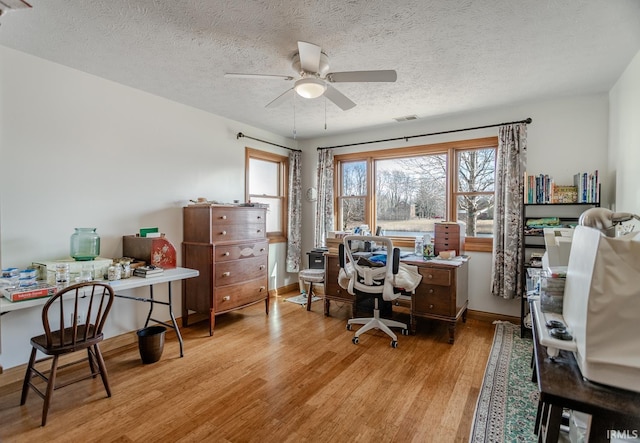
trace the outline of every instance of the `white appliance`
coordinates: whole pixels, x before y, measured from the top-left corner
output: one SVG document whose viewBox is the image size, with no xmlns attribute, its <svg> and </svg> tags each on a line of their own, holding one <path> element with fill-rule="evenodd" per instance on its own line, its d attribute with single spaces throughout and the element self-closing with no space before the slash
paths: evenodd
<svg viewBox="0 0 640 443">
<path fill-rule="evenodd" d="M 568 265 L 563 305 L 563 316 L 574 337 L 576 348 L 574 355 L 583 376 L 591 381 L 639 392 L 640 391 L 640 234 L 633 233 L 613 238 L 602 235 L 599 230 L 584 226 L 577 226 L 574 233 Z"/>
<path fill-rule="evenodd" d="M 543 231 L 546 251 L 542 260 L 543 268 L 546 269 L 550 267 L 567 266 L 569 259 L 574 228 L 544 228 Z"/>
</svg>

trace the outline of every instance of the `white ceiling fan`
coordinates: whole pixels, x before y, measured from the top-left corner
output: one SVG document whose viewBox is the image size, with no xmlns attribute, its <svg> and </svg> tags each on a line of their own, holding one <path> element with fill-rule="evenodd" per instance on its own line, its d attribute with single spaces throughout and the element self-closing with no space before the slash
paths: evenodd
<svg viewBox="0 0 640 443">
<path fill-rule="evenodd" d="M 318 45 L 299 41 L 298 46 L 298 52 L 294 56 L 292 62 L 293 69 L 299 74 L 300 78 L 294 82 L 294 86 L 286 91 L 265 106 L 269 108 L 274 107 L 285 101 L 290 92 L 294 91 L 304 98 L 316 98 L 323 95 L 344 111 L 353 108 L 356 104 L 338 90 L 331 86 L 331 83 L 352 82 L 396 82 L 397 74 L 395 70 L 354 71 L 328 73 L 329 67 L 328 57 Z M 233 78 L 276 79 L 288 81 L 294 80 L 294 76 L 260 74 L 226 73 L 224 77 Z"/>
</svg>

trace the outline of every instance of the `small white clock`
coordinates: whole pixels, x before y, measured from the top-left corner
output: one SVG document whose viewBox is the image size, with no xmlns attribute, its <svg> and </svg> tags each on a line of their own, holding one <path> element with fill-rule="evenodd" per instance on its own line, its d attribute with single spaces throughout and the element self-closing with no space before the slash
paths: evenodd
<svg viewBox="0 0 640 443">
<path fill-rule="evenodd" d="M 315 187 L 309 187 L 306 191 L 306 197 L 307 201 L 312 202 L 316 201 L 317 199 L 317 191 Z"/>
</svg>

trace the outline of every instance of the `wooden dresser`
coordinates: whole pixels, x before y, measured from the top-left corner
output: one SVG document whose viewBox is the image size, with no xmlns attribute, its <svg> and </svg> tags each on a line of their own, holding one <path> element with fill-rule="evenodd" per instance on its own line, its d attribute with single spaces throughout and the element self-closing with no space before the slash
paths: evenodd
<svg viewBox="0 0 640 443">
<path fill-rule="evenodd" d="M 210 332 L 212 336 L 215 323 L 215 316 L 264 301 L 267 315 L 269 308 L 268 273 L 268 243 L 265 226 L 267 209 L 261 208 L 234 206 L 191 205 L 183 208 L 183 234 L 182 253 L 183 267 L 197 269 L 200 273 L 198 277 L 183 281 L 182 302 L 182 326 L 189 326 L 189 311 L 208 315 Z"/>
<path fill-rule="evenodd" d="M 415 334 L 416 318 L 427 318 L 447 322 L 449 326 L 449 343 L 454 344 L 456 323 L 461 317 L 465 322 L 468 303 L 468 262 L 464 262 L 459 266 L 451 265 L 438 261 L 430 261 L 402 259 L 404 263 L 417 266 L 423 279 L 411 297 L 411 331 Z M 352 306 L 352 317 L 355 311 L 355 297 L 351 295 L 337 283 L 339 268 L 339 260 L 337 254 L 329 253 L 326 257 L 325 280 L 325 295 L 326 299 L 325 314 L 328 314 L 328 302 L 332 300 L 348 303 Z M 397 299 L 398 304 L 403 304 L 401 299 Z"/>
</svg>

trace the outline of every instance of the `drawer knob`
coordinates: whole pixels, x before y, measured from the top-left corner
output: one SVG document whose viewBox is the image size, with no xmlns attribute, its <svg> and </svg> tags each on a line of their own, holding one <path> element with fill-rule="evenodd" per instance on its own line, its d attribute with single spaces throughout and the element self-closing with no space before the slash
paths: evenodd
<svg viewBox="0 0 640 443">
<path fill-rule="evenodd" d="M 265 268 L 265 266 L 264 265 L 260 265 L 259 269 L 262 270 L 266 269 Z"/>
<path fill-rule="evenodd" d="M 266 289 L 265 286 L 261 286 L 259 289 L 259 292 L 261 292 Z"/>
<path fill-rule="evenodd" d="M 431 274 L 429 274 L 428 277 L 429 279 L 433 279 L 433 275 Z"/>
<path fill-rule="evenodd" d="M 228 251 L 226 252 L 225 253 L 224 251 L 223 256 L 229 256 L 230 254 Z"/>
<path fill-rule="evenodd" d="M 257 233 L 261 233 L 262 231 L 263 230 L 259 229 L 258 228 Z"/>
<path fill-rule="evenodd" d="M 231 297 L 229 296 L 225 296 L 221 299 L 224 301 L 230 301 Z"/>
<path fill-rule="evenodd" d="M 262 216 L 257 216 L 258 221 L 259 220 L 262 219 Z"/>
<path fill-rule="evenodd" d="M 228 233 L 225 231 L 223 231 L 222 230 L 221 235 L 225 235 Z"/>
<path fill-rule="evenodd" d="M 434 307 L 433 303 L 432 305 L 431 303 L 429 306 L 429 309 L 433 309 Z"/>
<path fill-rule="evenodd" d="M 223 278 L 224 277 L 226 277 L 230 276 L 230 272 L 227 271 L 227 272 L 222 273 Z"/>
<path fill-rule="evenodd" d="M 264 252 L 265 250 L 265 248 L 260 248 L 260 252 Z"/>
<path fill-rule="evenodd" d="M 222 215 L 221 217 L 220 215 L 220 219 L 225 220 L 227 219 L 227 216 L 226 215 Z"/>
<path fill-rule="evenodd" d="M 431 294 L 435 291 L 433 289 L 429 289 L 428 293 L 429 292 Z"/>
</svg>

